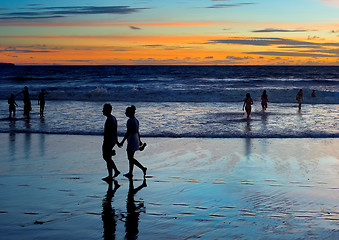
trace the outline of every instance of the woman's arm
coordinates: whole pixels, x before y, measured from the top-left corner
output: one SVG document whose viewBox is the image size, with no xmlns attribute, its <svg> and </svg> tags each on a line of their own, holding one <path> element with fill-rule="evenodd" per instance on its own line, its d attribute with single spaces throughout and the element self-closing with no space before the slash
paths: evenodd
<svg viewBox="0 0 339 240">
<path fill-rule="evenodd" d="M 129 131 L 127 129 L 127 132 L 125 134 L 123 139 L 120 143 L 120 145 L 118 142 L 118 146 L 121 147 L 122 147 L 124 143 L 129 135 Z"/>
<path fill-rule="evenodd" d="M 22 93 L 24 92 L 24 90 L 15 95 L 15 97 L 16 97 Z"/>
<path fill-rule="evenodd" d="M 139 144 L 141 147 L 142 143 L 139 131 L 138 132 Z"/>
</svg>

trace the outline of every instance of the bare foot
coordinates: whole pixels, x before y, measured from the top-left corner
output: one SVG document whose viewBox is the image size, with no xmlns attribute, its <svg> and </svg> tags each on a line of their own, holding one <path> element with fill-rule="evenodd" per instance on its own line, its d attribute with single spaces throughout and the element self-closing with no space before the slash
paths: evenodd
<svg viewBox="0 0 339 240">
<path fill-rule="evenodd" d="M 117 170 L 116 172 L 115 170 L 115 173 L 113 177 L 113 178 L 117 177 L 120 173 L 121 172 Z"/>
<path fill-rule="evenodd" d="M 128 178 L 132 178 L 133 176 L 133 174 L 131 173 L 127 173 L 123 175 Z"/>
<path fill-rule="evenodd" d="M 108 176 L 104 178 L 102 178 L 102 180 L 107 182 L 108 183 L 111 181 L 113 181 L 113 177 L 112 176 Z"/>
</svg>

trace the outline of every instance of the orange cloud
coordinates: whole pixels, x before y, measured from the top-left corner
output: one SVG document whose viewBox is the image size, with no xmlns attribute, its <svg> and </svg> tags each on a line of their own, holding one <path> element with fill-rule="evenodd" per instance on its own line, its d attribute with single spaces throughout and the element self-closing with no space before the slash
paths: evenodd
<svg viewBox="0 0 339 240">
<path fill-rule="evenodd" d="M 32 63 L 43 64 L 52 64 L 56 63 L 63 64 L 247 64 L 251 65 L 255 64 L 296 63 L 300 64 L 317 61 L 319 64 L 338 65 L 337 61 L 336 44 L 317 39 L 311 41 L 304 38 L 292 38 L 234 37 L 215 35 L 207 36 L 203 35 L 185 36 L 116 36 L 111 35 L 101 36 L 5 36 L 1 36 L 0 55 L 2 61 L 24 64 Z M 7 39 L 8 45 L 3 43 Z"/>
</svg>

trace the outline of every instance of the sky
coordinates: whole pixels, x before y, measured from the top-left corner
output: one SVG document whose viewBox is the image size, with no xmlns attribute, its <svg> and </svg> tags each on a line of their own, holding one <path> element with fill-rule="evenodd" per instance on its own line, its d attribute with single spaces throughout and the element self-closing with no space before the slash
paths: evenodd
<svg viewBox="0 0 339 240">
<path fill-rule="evenodd" d="M 8 62 L 17 64 L 52 65 L 56 64 L 79 65 L 230 65 L 332 65 L 339 66 L 339 0 L 165 0 L 98 0 L 94 1 L 84 0 L 12 0 L 0 2 L 0 62 Z"/>
</svg>

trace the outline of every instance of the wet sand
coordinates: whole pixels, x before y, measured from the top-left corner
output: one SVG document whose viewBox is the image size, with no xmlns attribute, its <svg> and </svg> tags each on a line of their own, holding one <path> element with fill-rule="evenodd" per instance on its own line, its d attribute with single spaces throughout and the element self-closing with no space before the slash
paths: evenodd
<svg viewBox="0 0 339 240">
<path fill-rule="evenodd" d="M 144 138 L 148 145 L 144 152 L 136 152 L 136 158 L 149 168 L 145 182 L 140 170 L 135 168 L 133 182 L 119 174 L 112 186 L 101 180 L 107 173 L 105 163 L 101 156 L 102 136 L 49 135 L 41 134 L 4 134 L 0 135 L 0 239 L 114 239 L 132 239 L 136 237 L 142 239 L 339 239 L 339 138 L 317 139 L 258 139 Z M 128 166 L 125 149 L 118 149 L 115 161 L 120 171 L 127 172 Z"/>
</svg>

